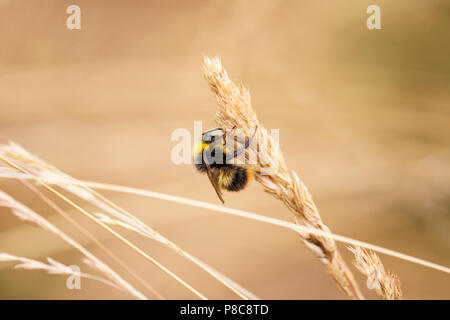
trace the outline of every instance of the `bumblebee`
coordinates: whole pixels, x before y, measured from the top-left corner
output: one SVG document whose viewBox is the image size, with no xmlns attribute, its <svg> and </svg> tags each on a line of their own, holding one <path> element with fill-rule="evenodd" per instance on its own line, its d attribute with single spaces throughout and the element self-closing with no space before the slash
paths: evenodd
<svg viewBox="0 0 450 320">
<path fill-rule="evenodd" d="M 194 149 L 194 164 L 197 170 L 202 173 L 206 173 L 218 196 L 223 204 L 222 189 L 236 192 L 245 188 L 252 179 L 253 173 L 251 169 L 230 163 L 235 158 L 247 149 L 250 145 L 252 140 L 256 133 L 257 128 L 252 136 L 247 141 L 242 148 L 235 151 L 227 155 L 226 146 L 226 136 L 236 128 L 227 131 L 222 128 L 213 128 L 202 133 L 202 139 L 196 145 Z"/>
</svg>

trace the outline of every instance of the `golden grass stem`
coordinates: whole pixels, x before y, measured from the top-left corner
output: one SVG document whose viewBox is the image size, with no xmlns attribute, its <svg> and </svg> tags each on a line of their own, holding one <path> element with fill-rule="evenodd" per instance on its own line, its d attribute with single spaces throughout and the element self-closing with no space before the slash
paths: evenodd
<svg viewBox="0 0 450 320">
<path fill-rule="evenodd" d="M 30 183 L 25 180 L 20 180 L 21 184 L 22 183 L 39 197 L 43 201 L 82 233 L 87 237 L 94 243 L 104 252 L 108 255 L 137 280 L 161 301 L 166 299 L 154 288 L 150 285 L 123 261 L 104 245 L 96 239 L 93 235 L 74 220 L 55 203 L 51 199 L 46 196 L 37 188 Z"/>
<path fill-rule="evenodd" d="M 442 265 L 386 248 L 344 236 L 332 233 L 326 233 L 312 228 L 299 225 L 282 220 L 265 216 L 250 212 L 226 207 L 202 201 L 148 190 L 120 185 L 91 181 L 79 181 L 74 178 L 69 180 L 59 180 L 57 184 L 66 185 L 87 186 L 95 189 L 135 195 L 183 204 L 196 207 L 232 215 L 277 226 L 289 229 L 296 232 L 309 232 L 317 235 L 331 238 L 339 242 L 368 249 L 383 254 L 387 255 L 439 271 L 450 274 L 450 268 Z M 21 175 L 15 175 L 7 172 L 6 177 L 18 179 L 32 179 L 30 175 L 25 174 Z M 48 179 L 41 179 L 53 185 L 55 181 Z"/>
<path fill-rule="evenodd" d="M 0 205 L 9 208 L 15 216 L 24 221 L 39 227 L 46 231 L 54 234 L 73 247 L 81 253 L 87 258 L 85 262 L 89 262 L 90 265 L 104 274 L 113 281 L 124 291 L 139 299 L 146 300 L 146 296 L 141 293 L 130 284 L 122 278 L 118 274 L 89 251 L 40 215 L 14 199 L 4 192 L 0 190 Z"/>
<path fill-rule="evenodd" d="M 234 286 L 229 283 L 229 281 L 225 281 L 222 276 L 221 276 L 195 258 L 191 255 L 186 252 L 174 243 L 166 239 L 168 245 L 177 252 L 184 256 L 196 264 L 209 274 L 228 288 L 241 298 L 245 300 L 249 300 L 249 297 Z M 119 211 L 137 223 L 145 228 L 152 229 L 139 219 L 130 213 L 126 210 L 122 208 L 93 190 L 89 189 L 89 191 L 92 191 L 95 196 L 99 198 L 110 206 Z M 252 295 L 252 298 L 257 298 L 256 296 Z"/>
<path fill-rule="evenodd" d="M 101 213 L 96 216 L 102 216 L 102 221 L 111 225 L 118 225 L 126 228 L 158 242 L 162 244 L 193 263 L 209 274 L 239 296 L 240 298 L 256 300 L 260 299 L 252 293 L 235 282 L 182 249 L 174 243 L 143 222 L 135 216 L 87 186 L 81 185 L 57 183 L 63 181 L 76 181 L 75 179 L 31 154 L 16 144 L 11 143 L 8 145 L 0 146 L 0 152 L 10 159 L 14 159 L 25 168 L 32 172 L 42 180 L 52 185 L 56 185 L 67 191 L 88 202 L 100 209 L 107 212 L 111 216 L 115 217 L 120 220 L 111 219 Z M 0 177 L 11 178 L 17 178 L 21 181 L 31 178 L 29 176 L 15 170 L 4 167 L 0 167 Z"/>
<path fill-rule="evenodd" d="M 130 187 L 112 184 L 88 181 L 80 181 L 76 184 L 89 186 L 95 189 L 132 194 L 183 204 L 205 209 L 237 216 L 244 218 L 269 224 L 289 229 L 298 232 L 307 232 L 315 234 L 319 236 L 327 237 L 343 243 L 368 249 L 403 260 L 411 262 L 429 268 L 450 274 L 450 268 L 422 259 L 393 250 L 333 233 L 324 232 L 313 228 L 299 225 L 278 219 L 264 216 L 246 211 L 226 207 L 201 201 L 173 195 Z M 72 182 L 65 182 L 70 184 Z"/>
</svg>

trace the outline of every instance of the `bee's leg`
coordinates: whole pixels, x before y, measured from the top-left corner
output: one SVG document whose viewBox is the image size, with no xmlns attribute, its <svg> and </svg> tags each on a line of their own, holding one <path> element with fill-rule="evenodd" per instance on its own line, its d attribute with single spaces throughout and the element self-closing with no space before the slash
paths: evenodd
<svg viewBox="0 0 450 320">
<path fill-rule="evenodd" d="M 233 132 L 236 127 L 236 126 L 237 125 L 233 126 L 231 130 L 225 131 L 225 133 L 223 137 L 223 145 L 225 149 L 227 141 L 229 134 L 231 134 Z M 234 139 L 235 137 L 233 136 L 232 138 Z"/>
<path fill-rule="evenodd" d="M 209 134 L 207 133 L 212 132 L 218 130 L 219 130 L 223 132 L 225 132 L 225 130 L 223 128 L 219 127 L 217 128 L 210 129 L 202 133 L 202 135 Z"/>
<path fill-rule="evenodd" d="M 225 132 L 225 138 L 224 136 L 226 142 L 226 139 L 228 135 L 229 134 L 234 131 L 235 127 L 236 128 L 236 124 L 231 130 Z"/>
<path fill-rule="evenodd" d="M 226 160 L 228 161 L 233 159 L 243 152 L 248 148 L 251 143 L 251 142 L 255 135 L 257 130 L 257 128 L 256 126 L 254 134 L 248 140 L 245 144 L 243 148 L 240 149 L 235 151 L 233 154 L 229 155 L 227 155 Z"/>
</svg>

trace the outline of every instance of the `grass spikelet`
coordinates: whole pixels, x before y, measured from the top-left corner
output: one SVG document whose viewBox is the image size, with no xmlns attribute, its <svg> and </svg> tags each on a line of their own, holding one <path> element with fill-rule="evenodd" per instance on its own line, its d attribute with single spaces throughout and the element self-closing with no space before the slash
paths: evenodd
<svg viewBox="0 0 450 320">
<path fill-rule="evenodd" d="M 378 297 L 378 298 L 386 300 L 398 300 L 402 299 L 402 293 L 400 285 L 400 281 L 396 275 L 386 271 L 378 255 L 371 251 L 360 247 L 350 248 L 348 249 L 354 254 L 355 258 L 353 262 L 355 266 L 365 277 L 367 281 L 367 287 L 375 291 Z"/>
<path fill-rule="evenodd" d="M 329 233 L 329 228 L 324 224 L 308 190 L 295 172 L 289 170 L 285 162 L 281 151 L 257 117 L 251 105 L 250 93 L 241 83 L 231 80 L 226 71 L 223 67 L 219 58 L 205 56 L 202 61 L 203 71 L 205 77 L 216 98 L 217 103 L 216 116 L 216 121 L 219 126 L 229 130 L 235 127 L 240 129 L 244 136 L 250 137 L 258 127 L 254 141 L 245 156 L 247 161 L 257 160 L 256 164 L 250 162 L 255 173 L 256 179 L 263 187 L 265 191 L 283 202 L 290 210 L 295 223 L 314 228 Z M 341 290 L 349 296 L 355 299 L 364 299 L 353 276 L 346 264 L 340 255 L 334 240 L 326 237 L 319 236 L 303 231 L 300 236 L 305 245 L 313 252 L 326 267 L 328 272 L 336 282 Z M 273 167 L 277 169 L 270 172 Z"/>
<path fill-rule="evenodd" d="M 47 257 L 48 264 L 35 260 L 23 257 L 13 255 L 6 253 L 0 253 L 0 262 L 19 262 L 14 267 L 14 269 L 31 270 L 41 270 L 53 275 L 77 275 L 85 278 L 90 279 L 101 282 L 110 286 L 117 289 L 122 290 L 122 289 L 112 282 L 100 277 L 86 273 L 76 273 L 72 268 L 54 260 L 54 259 Z M 92 261 L 86 259 L 90 265 Z"/>
<path fill-rule="evenodd" d="M 40 215 L 11 197 L 0 189 L 0 206 L 9 208 L 14 215 L 25 222 L 41 228 L 56 235 L 83 254 L 87 260 L 106 276 L 120 288 L 135 298 L 140 299 L 147 299 L 145 295 L 144 295 L 127 282 L 108 266 L 82 246 L 77 242 L 61 231 L 54 225 Z"/>
</svg>

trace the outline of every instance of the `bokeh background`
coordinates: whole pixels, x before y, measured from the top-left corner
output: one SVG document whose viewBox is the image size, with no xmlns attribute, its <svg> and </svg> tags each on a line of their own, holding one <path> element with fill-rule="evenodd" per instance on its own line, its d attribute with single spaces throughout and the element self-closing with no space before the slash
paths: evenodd
<svg viewBox="0 0 450 320">
<path fill-rule="evenodd" d="M 310 190 L 324 220 L 333 232 L 390 248 L 448 266 L 450 262 L 450 3 L 444 0 L 352 1 L 202 1 L 46 1 L 0 0 L 0 142 L 13 141 L 62 170 L 78 178 L 137 187 L 215 203 L 220 203 L 206 177 L 196 173 L 192 165 L 174 165 L 170 160 L 172 130 L 182 127 L 193 132 L 193 120 L 202 120 L 205 128 L 214 126 L 215 100 L 200 72 L 201 54 L 219 55 L 231 76 L 242 81 L 251 91 L 253 105 L 266 128 L 280 128 L 280 144 L 289 167 L 297 171 Z M 216 268 L 260 297 L 268 299 L 346 299 L 315 258 L 291 231 L 214 212 L 148 198 L 106 192 L 102 193 L 131 212 L 189 252 Z M 66 290 L 64 277 L 48 275 L 38 271 L 14 271 L 9 263 L 0 263 L 0 299 L 127 299 L 125 294 L 89 280 L 82 281 L 82 290 Z M 80 264 L 81 256 L 56 237 L 18 221 L 7 210 L 0 208 L 0 251 L 42 260 L 49 256 L 66 264 Z M 400 277 L 405 298 L 450 299 L 450 277 L 446 274 L 382 255 L 385 266 Z M 210 298 L 236 298 L 232 293 L 201 270 L 156 242 L 126 233 L 127 237 Z M 66 206 L 67 210 L 167 298 L 194 298 L 189 292 L 135 253 Z M 225 195 L 228 206 L 287 220 L 289 213 L 281 203 L 262 192 L 256 182 L 243 192 Z M 0 188 L 39 212 L 109 263 L 107 257 L 19 183 L 2 179 Z M 66 8 L 73 3 L 81 7 L 82 30 L 66 29 Z M 366 29 L 366 9 L 371 3 L 380 5 L 382 30 Z M 367 298 L 374 298 L 356 269 L 352 268 Z M 341 252 L 349 263 L 352 255 L 340 244 Z M 111 263 L 120 274 L 127 275 L 121 268 Z M 129 281 L 150 296 L 139 284 Z"/>
</svg>

